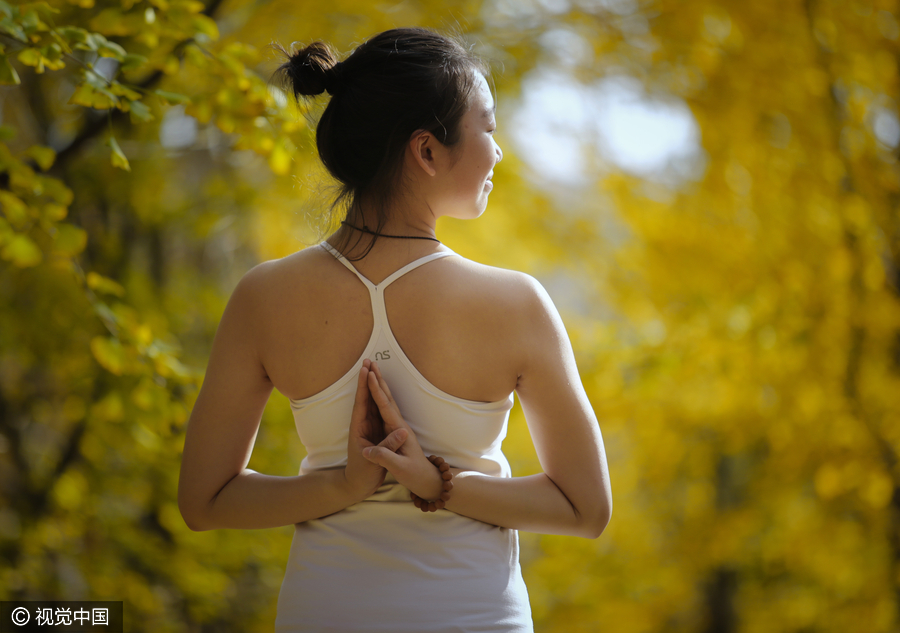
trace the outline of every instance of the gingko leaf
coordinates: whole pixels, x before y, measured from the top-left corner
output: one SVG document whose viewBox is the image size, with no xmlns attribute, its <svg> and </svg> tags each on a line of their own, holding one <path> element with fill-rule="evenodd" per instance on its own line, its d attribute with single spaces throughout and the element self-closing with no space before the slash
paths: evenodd
<svg viewBox="0 0 900 633">
<path fill-rule="evenodd" d="M 125 351 L 121 343 L 118 339 L 106 337 L 98 336 L 92 339 L 90 345 L 91 351 L 98 363 L 108 371 L 116 375 L 121 375 L 125 367 L 126 359 Z"/>
<path fill-rule="evenodd" d="M 34 266 L 38 264 L 42 261 L 43 256 L 41 251 L 35 243 L 27 236 L 23 234 L 16 234 L 0 251 L 0 255 L 4 259 L 10 261 L 15 265 L 22 268 Z"/>
<path fill-rule="evenodd" d="M 155 90 L 153 93 L 169 104 L 186 104 L 191 102 L 190 97 L 176 93 L 168 92 L 160 90 Z"/>
<path fill-rule="evenodd" d="M 113 81 L 110 86 L 109 89 L 113 94 L 124 97 L 129 100 L 138 100 L 142 97 L 141 93 L 135 91 L 117 81 Z"/>
<path fill-rule="evenodd" d="M 52 165 L 56 156 L 56 151 L 49 147 L 37 145 L 35 145 L 26 150 L 26 154 L 35 160 L 35 161 L 43 171 L 47 171 Z"/>
<path fill-rule="evenodd" d="M 104 41 L 97 46 L 97 53 L 102 57 L 107 57 L 122 61 L 126 55 L 126 51 L 119 45 L 113 42 Z"/>
<path fill-rule="evenodd" d="M 27 36 L 24 30 L 12 19 L 8 17 L 0 19 L 0 30 L 6 31 L 10 35 L 22 42 L 28 42 Z"/>
<path fill-rule="evenodd" d="M 17 85 L 21 83 L 21 81 L 16 71 L 12 66 L 6 56 L 2 56 L 0 59 L 0 85 Z"/>
<path fill-rule="evenodd" d="M 211 40 L 218 40 L 219 36 L 219 31 L 216 22 L 211 18 L 205 15 L 197 15 L 193 17 L 193 26 L 199 34 L 202 34 L 206 36 Z"/>
<path fill-rule="evenodd" d="M 75 91 L 69 99 L 69 103 L 91 107 L 97 109 L 108 109 L 118 103 L 118 98 L 104 87 L 97 88 L 92 82 L 90 76 Z"/>
<path fill-rule="evenodd" d="M 29 216 L 28 206 L 19 198 L 13 194 L 6 191 L 0 190 L 0 208 L 2 208 L 7 220 L 16 228 L 22 228 L 28 220 Z"/>
<path fill-rule="evenodd" d="M 122 71 L 134 70 L 143 66 L 148 62 L 148 58 L 142 55 L 131 53 L 125 55 L 122 61 L 119 69 Z"/>
<path fill-rule="evenodd" d="M 95 272 L 91 271 L 86 276 L 87 285 L 92 289 L 100 293 L 109 294 L 120 297 L 124 296 L 125 292 L 124 288 L 120 284 L 113 280 L 103 276 Z"/>
<path fill-rule="evenodd" d="M 42 213 L 42 217 L 46 220 L 52 222 L 57 222 L 65 218 L 68 213 L 68 209 L 66 206 L 54 203 L 48 203 L 43 206 Z"/>
<path fill-rule="evenodd" d="M 25 48 L 17 55 L 17 59 L 25 65 L 35 67 L 37 73 L 42 73 L 44 70 L 44 59 L 39 50 L 35 48 Z"/>
<path fill-rule="evenodd" d="M 122 398 L 119 392 L 113 390 L 102 399 L 91 407 L 91 415 L 101 422 L 120 421 L 124 416 L 124 408 Z"/>
<path fill-rule="evenodd" d="M 65 223 L 57 224 L 54 240 L 54 250 L 64 255 L 71 256 L 77 255 L 85 248 L 87 241 L 87 233 L 82 229 L 71 224 Z"/>
<path fill-rule="evenodd" d="M 64 26 L 57 29 L 57 33 L 71 44 L 74 45 L 83 44 L 87 42 L 88 31 L 82 28 L 70 26 Z"/>
<path fill-rule="evenodd" d="M 114 166 L 129 172 L 131 171 L 130 165 L 127 158 L 122 151 L 114 137 L 110 136 L 106 144 L 112 149 L 111 161 Z"/>
<path fill-rule="evenodd" d="M 128 110 L 129 110 L 132 123 L 145 122 L 155 119 L 150 109 L 146 104 L 139 100 L 133 100 L 135 101 L 126 102 Z"/>
</svg>

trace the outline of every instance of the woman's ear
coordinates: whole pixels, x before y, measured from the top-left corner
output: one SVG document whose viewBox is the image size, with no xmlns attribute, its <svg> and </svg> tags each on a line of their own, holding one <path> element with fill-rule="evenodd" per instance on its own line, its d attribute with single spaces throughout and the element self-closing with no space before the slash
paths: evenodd
<svg viewBox="0 0 900 633">
<path fill-rule="evenodd" d="M 439 151 L 437 147 L 438 143 L 436 138 L 429 132 L 423 130 L 419 130 L 412 135 L 408 147 L 411 152 L 414 163 L 430 176 L 435 176 L 437 172 L 437 160 L 436 151 Z"/>
</svg>

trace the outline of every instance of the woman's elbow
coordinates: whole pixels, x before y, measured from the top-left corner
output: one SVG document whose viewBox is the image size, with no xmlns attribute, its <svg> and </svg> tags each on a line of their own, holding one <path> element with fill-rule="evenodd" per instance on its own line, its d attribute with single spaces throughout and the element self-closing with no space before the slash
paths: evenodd
<svg viewBox="0 0 900 633">
<path fill-rule="evenodd" d="M 214 529 L 214 526 L 209 524 L 208 517 L 204 515 L 202 505 L 197 503 L 196 500 L 190 500 L 187 495 L 180 494 L 178 498 L 178 507 L 182 517 L 187 527 L 192 531 L 199 532 Z"/>
<path fill-rule="evenodd" d="M 611 518 L 612 508 L 612 502 L 610 498 L 609 501 L 598 508 L 596 513 L 589 517 L 585 517 L 583 524 L 583 531 L 581 536 L 591 539 L 597 539 L 605 530 Z"/>
<path fill-rule="evenodd" d="M 184 503 L 179 503 L 179 509 L 185 524 L 192 531 L 198 532 L 206 530 L 210 528 L 205 527 L 203 521 L 197 516 L 195 512 L 188 507 Z"/>
</svg>

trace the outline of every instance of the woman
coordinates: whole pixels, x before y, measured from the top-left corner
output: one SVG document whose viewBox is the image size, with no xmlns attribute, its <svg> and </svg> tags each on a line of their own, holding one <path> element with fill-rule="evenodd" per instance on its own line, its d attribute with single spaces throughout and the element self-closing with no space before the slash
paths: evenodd
<svg viewBox="0 0 900 633">
<path fill-rule="evenodd" d="M 217 331 L 205 380 L 189 422 L 179 485 L 179 507 L 192 530 L 265 528 L 297 524 L 278 604 L 276 631 L 532 631 L 531 613 L 519 566 L 517 530 L 597 538 L 610 520 L 612 502 L 602 436 L 581 383 L 566 331 L 546 291 L 529 275 L 482 265 L 456 255 L 434 237 L 438 217 L 476 219 L 485 209 L 501 150 L 493 140 L 495 108 L 484 65 L 456 41 L 424 29 L 394 29 L 364 42 L 343 63 L 320 41 L 294 54 L 279 68 L 295 96 L 333 95 L 317 126 L 317 144 L 322 160 L 343 188 L 338 199 L 348 211 L 340 229 L 321 244 L 252 268 L 235 288 Z M 308 451 L 297 477 L 271 477 L 246 469 L 262 413 L 273 386 L 290 399 L 300 437 Z M 544 473 L 514 478 L 501 449 L 514 392 L 518 393 Z M 426 456 L 443 457 L 451 468 L 445 476 Z"/>
</svg>

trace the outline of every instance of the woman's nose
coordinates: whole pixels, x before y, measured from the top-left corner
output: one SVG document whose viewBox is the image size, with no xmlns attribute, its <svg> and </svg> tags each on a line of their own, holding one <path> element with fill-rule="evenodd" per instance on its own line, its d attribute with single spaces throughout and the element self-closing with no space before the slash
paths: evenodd
<svg viewBox="0 0 900 633">
<path fill-rule="evenodd" d="M 494 143 L 497 155 L 497 160 L 498 164 L 502 159 L 503 157 L 503 153 L 502 150 L 496 142 L 497 141 L 493 141 Z"/>
</svg>

